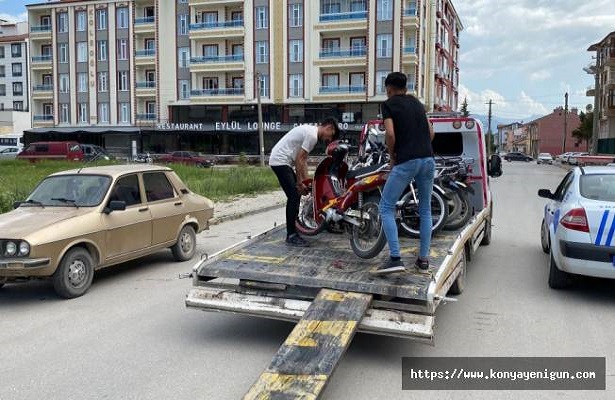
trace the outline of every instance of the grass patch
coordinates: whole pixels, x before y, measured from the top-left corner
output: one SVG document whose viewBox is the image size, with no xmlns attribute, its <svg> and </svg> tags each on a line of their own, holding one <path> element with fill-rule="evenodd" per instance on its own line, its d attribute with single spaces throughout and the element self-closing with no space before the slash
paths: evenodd
<svg viewBox="0 0 615 400">
<path fill-rule="evenodd" d="M 174 164 L 171 167 L 192 191 L 209 198 L 214 201 L 224 201 L 242 195 L 255 195 L 279 189 L 279 184 L 273 171 L 269 167 L 235 166 L 224 168 L 199 168 Z M 39 182 L 49 174 L 65 170 L 78 168 L 81 164 L 65 161 L 44 161 L 33 163 L 21 160 L 1 160 L 0 165 L 0 214 L 12 209 L 13 202 L 24 200 Z M 112 162 L 100 162 L 99 165 L 108 164 Z"/>
</svg>

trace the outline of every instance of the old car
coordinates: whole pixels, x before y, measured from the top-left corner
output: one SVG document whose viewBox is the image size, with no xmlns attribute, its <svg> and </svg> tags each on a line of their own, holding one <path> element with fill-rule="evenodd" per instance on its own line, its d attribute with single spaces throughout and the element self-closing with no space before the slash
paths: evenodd
<svg viewBox="0 0 615 400">
<path fill-rule="evenodd" d="M 15 209 L 0 216 L 0 286 L 8 282 L 38 278 L 50 278 L 58 295 L 67 298 L 82 296 L 91 285 L 95 271 L 165 249 L 170 248 L 175 259 L 182 262 L 191 259 L 196 251 L 196 234 L 209 227 L 209 221 L 213 215 L 213 202 L 192 192 L 169 167 L 143 164 L 83 168 L 56 173 L 48 176 L 39 183 L 26 200 L 15 204 Z"/>
<path fill-rule="evenodd" d="M 0 160 L 5 159 L 15 159 L 17 156 L 21 151 L 21 149 L 17 147 L 8 147 L 1 150 L 0 151 Z"/>
<path fill-rule="evenodd" d="M 199 155 L 198 153 L 189 151 L 175 151 L 169 154 L 162 155 L 155 161 L 161 163 L 175 163 L 188 165 L 200 167 L 210 167 L 214 165 L 214 161 Z"/>
</svg>

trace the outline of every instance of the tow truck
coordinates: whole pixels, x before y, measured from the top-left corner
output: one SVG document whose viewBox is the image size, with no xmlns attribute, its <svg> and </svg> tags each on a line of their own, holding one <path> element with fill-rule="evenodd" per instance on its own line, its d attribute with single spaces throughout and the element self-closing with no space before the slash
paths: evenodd
<svg viewBox="0 0 615 400">
<path fill-rule="evenodd" d="M 429 114 L 435 133 L 433 145 L 436 156 L 453 156 L 471 160 L 470 184 L 473 190 L 470 200 L 474 215 L 466 225 L 455 231 L 445 231 L 435 234 L 432 240 L 429 271 L 423 272 L 410 268 L 405 272 L 383 276 L 369 274 L 385 261 L 389 254 L 385 250 L 376 258 L 367 260 L 356 257 L 351 250 L 346 236 L 333 233 L 322 233 L 312 240 L 310 248 L 294 248 L 285 246 L 285 226 L 278 226 L 227 248 L 197 263 L 192 270 L 193 285 L 184 302 L 188 308 L 205 311 L 233 313 L 257 317 L 297 322 L 295 327 L 266 369 L 247 392 L 244 399 L 316 399 L 320 397 L 329 379 L 356 332 L 401 337 L 433 345 L 436 314 L 439 305 L 464 291 L 467 265 L 480 246 L 491 243 L 493 206 L 489 178 L 501 175 L 501 161 L 496 154 L 488 158 L 482 126 L 478 120 L 456 114 Z M 413 260 L 418 253 L 418 240 L 401 237 L 402 259 Z"/>
</svg>

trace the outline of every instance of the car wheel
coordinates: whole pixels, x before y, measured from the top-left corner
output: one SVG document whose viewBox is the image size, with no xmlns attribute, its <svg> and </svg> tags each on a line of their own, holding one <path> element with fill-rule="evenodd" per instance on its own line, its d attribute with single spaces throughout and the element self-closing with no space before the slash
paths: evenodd
<svg viewBox="0 0 615 400">
<path fill-rule="evenodd" d="M 545 223 L 545 221 L 543 218 L 541 225 L 541 246 L 543 251 L 547 254 L 549 254 L 550 250 L 550 243 L 549 232 L 548 228 Z"/>
<path fill-rule="evenodd" d="M 548 282 L 549 287 L 553 289 L 564 289 L 570 286 L 571 280 L 571 275 L 563 271 L 559 270 L 556 264 L 552 253 L 550 253 L 550 264 Z"/>
<path fill-rule="evenodd" d="M 174 258 L 178 261 L 186 261 L 192 259 L 196 252 L 196 235 L 193 227 L 189 225 L 185 225 L 181 230 L 176 243 L 171 248 Z"/>
<path fill-rule="evenodd" d="M 53 285 L 56 292 L 59 296 L 66 298 L 73 298 L 81 296 L 88 290 L 92 283 L 94 272 L 94 260 L 88 251 L 83 248 L 73 248 L 66 253 L 52 277 Z"/>
</svg>

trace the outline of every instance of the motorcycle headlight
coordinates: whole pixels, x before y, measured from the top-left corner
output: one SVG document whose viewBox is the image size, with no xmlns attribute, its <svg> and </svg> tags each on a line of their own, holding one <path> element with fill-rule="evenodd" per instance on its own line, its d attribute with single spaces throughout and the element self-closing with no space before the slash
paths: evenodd
<svg viewBox="0 0 615 400">
<path fill-rule="evenodd" d="M 28 243 L 24 241 L 21 241 L 19 245 L 19 256 L 25 256 L 29 255 L 30 249 L 30 247 Z"/>
<path fill-rule="evenodd" d="M 8 256 L 13 256 L 16 254 L 17 250 L 17 246 L 15 242 L 9 241 L 5 244 L 5 255 Z"/>
</svg>

